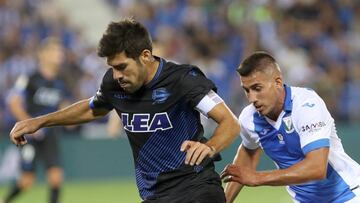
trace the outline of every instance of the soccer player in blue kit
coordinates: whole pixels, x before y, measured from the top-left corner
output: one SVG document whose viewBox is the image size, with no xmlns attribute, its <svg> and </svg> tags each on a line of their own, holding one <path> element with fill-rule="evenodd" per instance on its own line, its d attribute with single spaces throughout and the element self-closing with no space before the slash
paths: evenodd
<svg viewBox="0 0 360 203">
<path fill-rule="evenodd" d="M 328 111 L 324 102 L 314 91 L 309 89 L 284 85 L 282 76 L 279 66 L 273 57 L 265 52 L 255 52 L 244 60 L 237 70 L 240 76 L 242 86 L 250 103 L 242 112 L 239 117 L 242 142 L 235 157 L 233 164 L 227 165 L 220 176 L 228 183 L 225 188 L 227 203 L 233 202 L 243 186 L 260 186 L 264 185 L 277 186 L 287 186 L 287 190 L 295 202 L 332 203 L 360 203 L 360 166 L 345 153 L 341 141 L 337 135 L 334 120 Z M 261 149 L 275 162 L 278 170 L 266 171 L 256 171 Z"/>
<path fill-rule="evenodd" d="M 105 74 L 101 85 L 95 96 L 89 99 L 80 101 L 60 111 L 20 122 L 15 125 L 10 134 L 11 140 L 18 145 L 23 145 L 27 142 L 23 135 L 34 132 L 43 127 L 78 124 L 91 121 L 104 116 L 112 109 L 116 110 L 122 121 L 133 152 L 136 180 L 141 198 L 147 203 L 160 202 L 185 203 L 189 202 L 210 203 L 225 203 L 225 196 L 221 183 L 220 177 L 215 171 L 213 162 L 219 159 L 218 153 L 231 143 L 236 137 L 240 130 L 240 126 L 236 118 L 216 92 L 216 87 L 197 67 L 190 65 L 180 65 L 152 55 L 152 45 L 150 36 L 144 26 L 132 19 L 125 19 L 121 21 L 110 23 L 99 44 L 98 55 L 106 58 L 110 67 Z M 210 139 L 203 138 L 203 128 L 200 121 L 200 113 L 216 121 L 218 125 Z"/>
</svg>

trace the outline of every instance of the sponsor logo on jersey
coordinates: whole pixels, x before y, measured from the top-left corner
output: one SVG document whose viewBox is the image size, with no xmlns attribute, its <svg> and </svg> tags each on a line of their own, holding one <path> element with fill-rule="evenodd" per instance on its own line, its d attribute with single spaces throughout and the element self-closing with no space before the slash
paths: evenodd
<svg viewBox="0 0 360 203">
<path fill-rule="evenodd" d="M 151 118 L 150 114 L 145 113 L 143 114 L 133 114 L 131 118 L 128 113 L 121 113 L 121 116 L 123 124 L 125 130 L 132 132 L 154 132 L 158 130 L 163 130 L 161 131 L 167 130 L 173 128 L 173 126 L 171 122 L 167 113 L 165 112 L 161 112 L 163 113 L 157 113 Z"/>
<path fill-rule="evenodd" d="M 293 132 L 294 131 L 294 127 L 292 121 L 291 116 L 287 116 L 289 117 L 284 117 L 283 119 L 285 132 L 289 134 Z"/>
<path fill-rule="evenodd" d="M 34 103 L 40 105 L 54 107 L 58 106 L 61 101 L 62 97 L 60 90 L 54 88 L 40 87 L 35 93 L 33 97 Z"/>
<path fill-rule="evenodd" d="M 308 102 L 304 104 L 303 103 L 302 107 L 310 107 L 311 108 L 315 106 L 315 104 L 314 103 L 310 103 Z"/>
<path fill-rule="evenodd" d="M 130 97 L 127 95 L 125 94 L 127 93 L 121 92 L 117 93 L 114 93 L 113 97 L 114 95 L 114 98 L 120 99 L 123 100 L 121 99 L 126 99 Z"/>
<path fill-rule="evenodd" d="M 265 128 L 261 130 L 260 133 L 262 135 L 266 135 L 270 130 L 271 129 Z"/>
<path fill-rule="evenodd" d="M 153 90 L 152 96 L 153 104 L 159 104 L 163 103 L 167 100 L 170 95 L 166 89 L 167 88 L 160 88 Z"/>
<path fill-rule="evenodd" d="M 318 122 L 305 125 L 302 126 L 301 129 L 302 132 L 315 132 L 320 130 L 321 128 L 326 126 L 326 123 L 322 121 L 320 121 Z"/>
<path fill-rule="evenodd" d="M 281 144 L 285 144 L 284 138 L 283 138 L 282 134 L 278 133 L 280 134 L 277 134 L 278 140 L 279 138 L 279 143 Z"/>
</svg>

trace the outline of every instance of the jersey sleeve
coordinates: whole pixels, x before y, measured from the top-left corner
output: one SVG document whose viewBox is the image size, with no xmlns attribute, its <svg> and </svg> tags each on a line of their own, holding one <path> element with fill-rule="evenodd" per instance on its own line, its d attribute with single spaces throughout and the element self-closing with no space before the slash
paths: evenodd
<svg viewBox="0 0 360 203">
<path fill-rule="evenodd" d="M 301 102 L 295 118 L 296 122 L 295 124 L 300 137 L 300 142 L 303 153 L 306 154 L 314 150 L 325 147 L 330 147 L 330 137 L 334 123 L 334 121 L 331 116 L 327 109 L 325 104 L 321 98 L 317 96 L 318 97 L 307 99 Z"/>
<path fill-rule="evenodd" d="M 240 114 L 239 118 L 239 122 L 241 127 L 240 136 L 242 140 L 242 144 L 245 148 L 253 150 L 253 149 L 257 149 L 259 146 L 255 139 L 251 137 L 251 135 L 249 127 L 247 121 L 253 120 L 249 118 L 246 118 L 244 111 Z"/>
<path fill-rule="evenodd" d="M 26 90 L 29 85 L 30 85 L 29 81 L 29 77 L 25 75 L 22 75 L 18 77 L 13 88 L 10 90 L 5 100 L 6 100 L 6 103 L 9 103 L 11 98 L 14 96 L 20 96 L 24 101 L 26 97 Z"/>
<path fill-rule="evenodd" d="M 199 68 L 195 67 L 193 67 L 187 72 L 185 74 L 182 78 L 180 82 L 181 82 L 181 87 L 180 85 L 181 90 L 185 96 L 185 98 L 189 103 L 191 107 L 194 107 L 199 104 L 200 101 L 212 90 L 216 92 L 218 90 L 217 89 L 214 83 L 205 76 Z"/>
<path fill-rule="evenodd" d="M 103 78 L 103 79 L 99 89 L 97 91 L 95 95 L 90 99 L 89 104 L 90 108 L 93 109 L 100 108 L 104 108 L 110 110 L 111 110 L 114 108 L 109 99 L 108 98 L 109 90 L 108 92 L 109 87 L 108 89 L 109 79 L 110 81 L 112 77 L 112 73 L 109 69 Z"/>
</svg>

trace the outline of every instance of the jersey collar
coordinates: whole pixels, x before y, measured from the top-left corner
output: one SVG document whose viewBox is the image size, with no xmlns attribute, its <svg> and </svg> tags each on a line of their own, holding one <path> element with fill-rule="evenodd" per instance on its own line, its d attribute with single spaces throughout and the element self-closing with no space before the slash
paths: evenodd
<svg viewBox="0 0 360 203">
<path fill-rule="evenodd" d="M 164 59 L 156 56 L 153 57 L 157 60 L 159 60 L 159 65 L 155 75 L 151 81 L 147 84 L 145 85 L 148 87 L 152 85 L 158 78 L 160 75 L 160 74 L 162 71 L 164 64 Z"/>
<path fill-rule="evenodd" d="M 284 84 L 285 93 L 285 97 L 284 108 L 283 106 L 284 111 L 289 112 L 293 111 L 292 110 L 292 105 L 293 107 L 291 96 L 291 87 Z"/>
</svg>

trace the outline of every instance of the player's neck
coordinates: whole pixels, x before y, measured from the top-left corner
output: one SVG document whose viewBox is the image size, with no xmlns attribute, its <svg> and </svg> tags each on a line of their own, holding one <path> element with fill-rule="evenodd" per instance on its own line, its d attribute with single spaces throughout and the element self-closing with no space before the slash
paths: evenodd
<svg viewBox="0 0 360 203">
<path fill-rule="evenodd" d="M 280 93 L 279 96 L 278 102 L 276 106 L 275 107 L 272 112 L 270 112 L 267 116 L 268 118 L 274 121 L 278 121 L 277 120 L 283 109 L 285 101 L 285 89 L 283 88 Z"/>
<path fill-rule="evenodd" d="M 154 60 L 149 64 L 148 69 L 148 76 L 146 80 L 146 84 L 150 82 L 154 78 L 159 67 L 160 62 L 154 58 Z"/>
<path fill-rule="evenodd" d="M 39 71 L 43 77 L 47 80 L 53 80 L 55 77 L 56 79 L 57 73 L 53 70 L 57 67 L 52 67 L 41 65 L 40 64 Z"/>
</svg>

